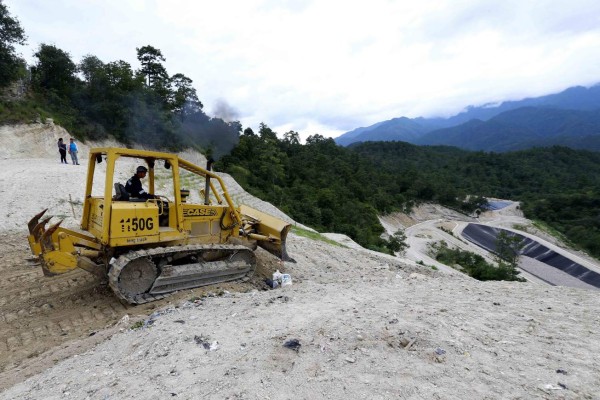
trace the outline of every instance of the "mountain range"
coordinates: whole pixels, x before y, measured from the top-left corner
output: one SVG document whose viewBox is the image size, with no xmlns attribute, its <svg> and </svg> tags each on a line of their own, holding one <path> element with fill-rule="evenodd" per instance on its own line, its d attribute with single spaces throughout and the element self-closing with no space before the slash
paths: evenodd
<svg viewBox="0 0 600 400">
<path fill-rule="evenodd" d="M 413 118 L 401 117 L 377 123 L 368 127 L 361 127 L 345 133 L 335 139 L 336 143 L 345 146 L 358 142 L 377 141 L 403 141 L 419 145 L 444 145 L 453 146 L 469 150 L 501 152 L 557 145 L 600 152 L 600 84 L 589 87 L 571 87 L 559 93 L 516 101 L 509 101 L 496 105 L 470 106 L 463 112 L 448 118 Z"/>
</svg>

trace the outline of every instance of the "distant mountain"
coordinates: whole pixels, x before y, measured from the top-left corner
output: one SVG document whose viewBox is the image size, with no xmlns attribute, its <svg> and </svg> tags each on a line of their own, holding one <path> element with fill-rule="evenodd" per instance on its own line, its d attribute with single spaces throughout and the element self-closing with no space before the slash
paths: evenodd
<svg viewBox="0 0 600 400">
<path fill-rule="evenodd" d="M 361 134 L 377 128 L 377 127 L 391 121 L 387 121 L 383 122 L 380 122 L 371 126 L 363 128 L 358 128 L 351 131 L 345 133 L 341 136 L 335 139 L 337 143 L 345 146 L 356 141 L 355 138 L 360 137 Z M 337 142 L 340 138 L 344 143 Z M 342 138 L 343 135 L 343 139 Z"/>
<path fill-rule="evenodd" d="M 436 130 L 423 135 L 411 143 L 422 145 L 443 145 L 454 146 L 469 150 L 478 150 L 500 152 L 518 150 L 534 147 L 545 147 L 555 145 L 561 145 L 574 148 L 600 151 L 600 110 L 590 111 L 565 110 L 550 108 L 524 107 L 502 113 L 492 118 L 488 121 L 475 120 L 450 128 Z"/>
<path fill-rule="evenodd" d="M 373 125 L 367 128 L 358 128 L 335 139 L 336 143 L 345 146 L 355 142 L 370 141 L 401 141 L 412 142 L 424 134 L 432 130 L 426 128 L 427 125 L 405 117 L 400 117 Z"/>
<path fill-rule="evenodd" d="M 496 106 L 489 104 L 477 107 L 469 106 L 466 111 L 449 118 L 396 118 L 350 131 L 335 139 L 336 143 L 346 146 L 352 143 L 371 141 L 404 141 L 416 144 L 446 144 L 472 150 L 503 151 L 532 147 L 543 144 L 539 142 L 540 137 L 553 138 L 549 141 L 568 146 L 578 143 L 576 148 L 580 148 L 590 141 L 595 144 L 597 139 L 592 139 L 593 135 L 600 134 L 597 130 L 598 124 L 595 117 L 577 112 L 600 110 L 600 84 L 587 88 L 581 86 L 569 88 L 560 93 L 534 98 L 504 102 Z M 514 110 L 522 110 L 515 113 L 509 113 Z M 565 115 L 559 111 L 569 111 Z"/>
</svg>

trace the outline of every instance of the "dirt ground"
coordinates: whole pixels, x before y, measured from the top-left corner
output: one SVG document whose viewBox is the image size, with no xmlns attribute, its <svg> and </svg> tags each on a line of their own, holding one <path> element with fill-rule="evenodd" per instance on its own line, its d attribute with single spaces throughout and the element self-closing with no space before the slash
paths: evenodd
<svg viewBox="0 0 600 400">
<path fill-rule="evenodd" d="M 44 277 L 40 267 L 30 254 L 25 232 L 0 233 L 0 272 L 4 278 L 0 282 L 0 390 L 51 366 L 59 360 L 71 356 L 104 340 L 112 334 L 116 325 L 126 315 L 128 323 L 118 328 L 127 328 L 136 321 L 144 319 L 153 312 L 172 303 L 203 296 L 212 292 L 228 291 L 241 293 L 264 288 L 264 278 L 271 275 L 273 268 L 279 268 L 278 263 L 263 252 L 259 254 L 260 265 L 250 281 L 227 283 L 177 293 L 166 299 L 138 306 L 133 306 L 119 301 L 100 279 L 82 270 L 50 278 Z"/>
<path fill-rule="evenodd" d="M 26 187 L 1 185 L 0 201 L 11 206 L 0 217 L 0 369 L 0 399 L 167 399 L 338 399 L 385 399 L 408 398 L 437 399 L 600 399 L 600 362 L 597 356 L 600 345 L 600 299 L 597 291 L 532 283 L 479 282 L 449 269 L 434 269 L 411 260 L 367 251 L 341 235 L 327 235 L 345 245 L 339 246 L 290 234 L 287 249 L 296 262 L 280 262 L 264 251 L 258 251 L 258 270 L 251 281 L 183 291 L 158 302 L 135 307 L 120 303 L 98 279 L 82 270 L 47 279 L 30 257 L 24 226 L 28 219 L 46 205 L 69 226 L 76 226 L 84 190 L 75 182 L 83 182 L 85 167 L 59 165 L 53 146 L 58 135 L 69 136 L 53 125 L 40 125 L 0 128 L 0 178 L 4 183 L 18 178 Z M 224 177 L 237 200 L 288 219 L 272 206 L 245 193 L 228 177 Z M 292 274 L 292 286 L 269 290 L 262 280 L 277 269 Z M 437 210 L 422 209 L 418 214 L 397 219 L 417 230 L 421 224 L 434 232 L 442 230 L 426 225 Z M 19 141 L 31 134 L 40 145 L 26 153 Z M 447 230 L 455 229 L 450 217 L 441 214 L 442 226 Z M 201 164 L 202 156 L 190 153 L 185 158 L 193 161 Z M 70 194 L 75 202 L 63 200 Z"/>
</svg>

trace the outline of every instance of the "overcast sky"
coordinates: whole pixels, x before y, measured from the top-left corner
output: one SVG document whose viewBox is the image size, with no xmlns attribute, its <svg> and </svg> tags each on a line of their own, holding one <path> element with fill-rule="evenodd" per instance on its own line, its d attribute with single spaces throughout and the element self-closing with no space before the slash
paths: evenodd
<svg viewBox="0 0 600 400">
<path fill-rule="evenodd" d="M 136 47 L 151 45 L 161 50 L 166 58 L 165 65 L 170 75 L 180 72 L 191 78 L 208 115 L 234 118 L 255 130 L 262 121 L 280 134 L 292 130 L 299 132 L 303 138 L 316 133 L 333 137 L 353 129 L 396 117 L 451 116 L 468 106 L 554 93 L 575 85 L 589 86 L 600 81 L 600 0 L 495 0 L 489 1 L 451 0 L 371 0 L 367 1 L 305 0 L 240 0 L 236 1 L 144 0 L 4 0 L 11 14 L 19 19 L 28 36 L 28 45 L 19 50 L 29 62 L 40 43 L 53 44 L 69 53 L 77 64 L 85 54 L 93 54 L 105 62 L 125 60 L 137 70 Z"/>
</svg>

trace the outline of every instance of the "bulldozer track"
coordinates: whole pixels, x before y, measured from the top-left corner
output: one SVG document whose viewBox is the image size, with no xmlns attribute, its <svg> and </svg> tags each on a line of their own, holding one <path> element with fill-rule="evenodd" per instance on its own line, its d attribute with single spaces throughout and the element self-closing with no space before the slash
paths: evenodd
<svg viewBox="0 0 600 400">
<path fill-rule="evenodd" d="M 133 296 L 122 292 L 119 288 L 118 282 L 121 274 L 126 265 L 133 261 L 141 258 L 160 257 L 165 257 L 179 253 L 187 252 L 192 253 L 198 253 L 205 251 L 221 250 L 235 252 L 244 252 L 252 255 L 251 250 L 244 246 L 223 244 L 210 244 L 208 245 L 196 245 L 176 246 L 143 250 L 132 251 L 119 257 L 112 266 L 109 272 L 109 284 L 116 296 L 129 303 L 134 304 L 142 304 L 162 299 L 170 295 L 172 293 L 158 294 L 154 294 L 146 293 Z M 214 264 L 220 263 L 225 267 L 227 262 L 210 262 Z"/>
</svg>

